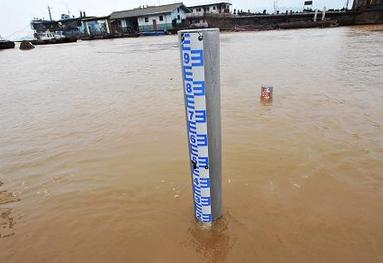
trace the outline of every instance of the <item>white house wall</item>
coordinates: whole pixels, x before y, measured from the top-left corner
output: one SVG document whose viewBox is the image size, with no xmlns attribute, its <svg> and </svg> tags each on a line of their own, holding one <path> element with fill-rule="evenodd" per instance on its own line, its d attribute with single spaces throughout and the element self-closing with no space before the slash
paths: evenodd
<svg viewBox="0 0 383 263">
<path fill-rule="evenodd" d="M 177 19 L 177 24 L 181 23 L 183 19 L 187 18 L 186 17 L 186 14 L 182 8 L 180 8 L 180 13 L 176 8 L 172 13 L 164 14 L 153 15 L 142 17 L 138 17 L 138 23 L 140 32 L 141 31 L 153 31 L 154 29 L 153 24 L 153 20 L 156 20 L 157 26 L 157 30 L 168 30 L 173 29 L 173 25 L 172 22 L 175 18 L 176 20 L 179 14 L 180 18 L 178 21 Z M 163 16 L 163 21 L 160 21 L 160 16 Z M 148 18 L 148 22 L 144 22 L 146 17 Z"/>
<path fill-rule="evenodd" d="M 190 8 L 192 11 L 192 13 L 190 13 L 190 16 L 203 16 L 205 14 L 219 14 L 219 6 L 221 5 L 215 4 L 217 5 L 211 4 L 213 5 L 197 7 Z M 204 11 L 204 8 L 209 8 L 209 10 L 208 11 Z M 224 9 L 221 9 L 221 13 L 224 13 Z M 229 4 L 229 8 L 230 10 L 230 6 Z M 201 11 L 196 11 L 199 10 Z M 215 10 L 214 8 L 215 6 Z"/>
</svg>

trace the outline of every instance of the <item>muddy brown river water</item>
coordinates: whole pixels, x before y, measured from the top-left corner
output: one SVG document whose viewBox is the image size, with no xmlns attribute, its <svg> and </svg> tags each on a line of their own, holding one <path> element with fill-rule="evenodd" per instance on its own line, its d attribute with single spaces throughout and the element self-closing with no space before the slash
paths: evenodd
<svg viewBox="0 0 383 263">
<path fill-rule="evenodd" d="M 184 116 L 182 85 L 176 36 L 108 40 L 39 47 L 31 51 L 8 50 L 0 52 L 0 182 L 0 262 L 292 262 L 383 262 L 383 27 L 344 27 L 346 28 L 237 33 L 224 33 L 221 37 L 223 143 L 224 217 L 209 229 L 203 229 L 194 223 Z M 262 105 L 259 101 L 261 84 L 274 85 L 274 100 L 271 106 Z"/>
</svg>

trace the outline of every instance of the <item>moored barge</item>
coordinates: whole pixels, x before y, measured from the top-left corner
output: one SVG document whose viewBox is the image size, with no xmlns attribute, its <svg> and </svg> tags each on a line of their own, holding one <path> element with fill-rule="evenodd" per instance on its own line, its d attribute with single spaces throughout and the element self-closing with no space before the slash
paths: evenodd
<svg viewBox="0 0 383 263">
<path fill-rule="evenodd" d="M 10 49 L 15 48 L 15 43 L 12 41 L 0 39 L 0 49 Z"/>
</svg>

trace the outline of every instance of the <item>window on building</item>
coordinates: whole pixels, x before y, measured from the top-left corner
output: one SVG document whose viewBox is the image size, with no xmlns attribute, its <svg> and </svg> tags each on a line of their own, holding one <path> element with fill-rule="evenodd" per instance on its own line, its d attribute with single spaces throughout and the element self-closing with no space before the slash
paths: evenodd
<svg viewBox="0 0 383 263">
<path fill-rule="evenodd" d="M 162 21 L 164 20 L 163 16 L 159 16 L 159 20 Z"/>
<path fill-rule="evenodd" d="M 177 20 L 180 20 L 181 19 L 180 15 L 177 15 Z"/>
<path fill-rule="evenodd" d="M 210 11 L 210 8 L 208 7 L 205 9 L 208 11 Z"/>
<path fill-rule="evenodd" d="M 180 12 L 180 8 L 177 8 L 177 12 L 179 13 Z"/>
<path fill-rule="evenodd" d="M 146 23 L 149 22 L 149 18 L 147 17 L 145 17 L 145 21 Z"/>
<path fill-rule="evenodd" d="M 213 10 L 216 10 L 216 6 L 213 6 Z"/>
</svg>

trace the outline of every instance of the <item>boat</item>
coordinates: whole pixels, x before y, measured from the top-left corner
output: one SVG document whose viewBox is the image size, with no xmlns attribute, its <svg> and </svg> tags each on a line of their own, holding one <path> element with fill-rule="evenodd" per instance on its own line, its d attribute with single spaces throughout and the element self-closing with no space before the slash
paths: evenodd
<svg viewBox="0 0 383 263">
<path fill-rule="evenodd" d="M 166 31 L 145 31 L 141 33 L 143 36 L 160 36 L 170 34 Z"/>
<path fill-rule="evenodd" d="M 35 39 L 28 41 L 30 42 L 34 45 L 40 45 L 57 44 L 72 43 L 77 41 L 77 38 L 73 38 L 65 36 L 62 32 L 50 32 L 49 30 L 44 32 L 38 33 L 34 33 L 34 35 Z"/>
<path fill-rule="evenodd" d="M 0 49 L 10 49 L 15 48 L 15 43 L 13 41 L 5 40 L 0 38 Z"/>
</svg>

